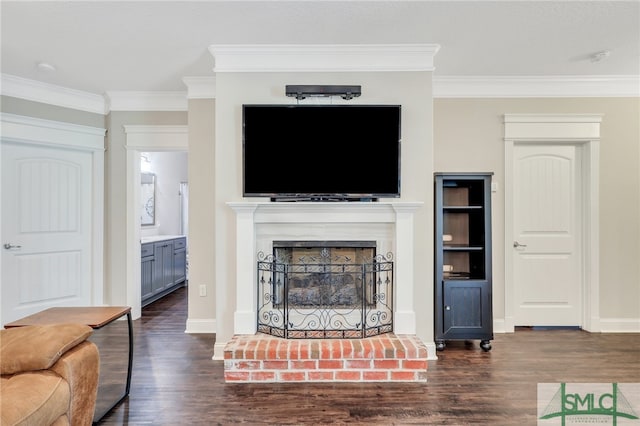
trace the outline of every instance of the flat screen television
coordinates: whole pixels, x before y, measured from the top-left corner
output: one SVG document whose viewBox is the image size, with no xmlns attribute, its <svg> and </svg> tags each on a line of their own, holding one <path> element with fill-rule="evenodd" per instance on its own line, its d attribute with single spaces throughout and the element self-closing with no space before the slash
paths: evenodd
<svg viewBox="0 0 640 426">
<path fill-rule="evenodd" d="M 243 195 L 247 197 L 268 197 L 276 201 L 300 200 L 305 201 L 374 200 L 378 198 L 400 197 L 401 105 L 243 105 Z"/>
</svg>

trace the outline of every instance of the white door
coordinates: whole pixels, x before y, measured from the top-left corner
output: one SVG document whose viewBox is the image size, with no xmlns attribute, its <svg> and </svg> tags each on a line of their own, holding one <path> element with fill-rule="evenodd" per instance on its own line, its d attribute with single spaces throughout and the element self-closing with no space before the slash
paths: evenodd
<svg viewBox="0 0 640 426">
<path fill-rule="evenodd" d="M 1 223 L 2 247 L 1 319 L 3 324 L 52 306 L 87 306 L 91 304 L 91 242 L 92 218 L 91 214 L 92 156 L 90 152 L 71 149 L 25 144 L 18 144 L 2 141 Z"/>
<path fill-rule="evenodd" d="M 515 144 L 513 159 L 513 215 L 513 245 L 506 250 L 513 250 L 513 272 L 515 305 L 514 320 L 516 326 L 580 326 L 582 315 L 582 265 L 581 172 L 580 149 L 575 145 L 539 144 Z"/>
</svg>

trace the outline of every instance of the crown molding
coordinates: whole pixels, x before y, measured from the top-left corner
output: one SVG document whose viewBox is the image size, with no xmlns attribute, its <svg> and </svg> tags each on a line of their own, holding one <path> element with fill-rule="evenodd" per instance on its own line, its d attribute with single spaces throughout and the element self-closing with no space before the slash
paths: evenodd
<svg viewBox="0 0 640 426">
<path fill-rule="evenodd" d="M 183 82 L 187 87 L 187 99 L 211 99 L 216 97 L 216 81 L 215 76 L 209 76 L 205 77 L 184 77 Z"/>
<path fill-rule="evenodd" d="M 433 76 L 433 98 L 459 98 L 540 97 L 640 97 L 640 76 L 634 75 L 600 76 L 577 76 Z"/>
<path fill-rule="evenodd" d="M 107 91 L 106 96 L 109 107 L 109 111 L 188 111 L 187 92 L 164 92 L 160 91 L 156 92 L 134 91 Z"/>
<path fill-rule="evenodd" d="M 297 72 L 322 71 L 427 71 L 433 69 L 433 57 L 438 49 L 438 45 L 383 45 L 321 46 L 210 46 L 210 50 L 216 59 L 216 72 L 292 71 Z M 433 98 L 598 97 L 640 97 L 640 75 L 619 75 L 615 76 L 433 76 Z M 108 91 L 105 96 L 1 73 L 0 82 L 0 94 L 7 96 L 103 115 L 113 111 L 188 111 L 188 99 L 210 99 L 216 96 L 216 77 L 184 77 L 183 81 L 187 88 L 186 92 Z"/>
<path fill-rule="evenodd" d="M 105 98 L 101 95 L 60 86 L 20 77 L 3 73 L 1 76 L 0 93 L 4 96 L 12 97 L 37 102 L 103 115 L 107 112 Z"/>
<path fill-rule="evenodd" d="M 214 72 L 342 72 L 393 71 L 433 71 L 434 67 L 433 60 L 440 47 L 436 44 L 373 44 L 369 45 L 210 45 L 209 50 L 215 61 Z"/>
</svg>

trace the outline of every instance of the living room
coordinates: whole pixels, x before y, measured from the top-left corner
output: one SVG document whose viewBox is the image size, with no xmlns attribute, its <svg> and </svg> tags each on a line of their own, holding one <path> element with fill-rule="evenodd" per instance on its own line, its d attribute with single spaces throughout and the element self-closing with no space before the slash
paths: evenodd
<svg viewBox="0 0 640 426">
<path fill-rule="evenodd" d="M 496 333 L 513 333 L 517 326 L 541 325 L 518 322 L 514 282 L 511 266 L 513 232 L 508 194 L 514 190 L 507 148 L 523 140 L 505 135 L 505 122 L 516 119 L 576 120 L 580 116 L 599 128 L 598 136 L 569 138 L 578 148 L 584 179 L 576 206 L 580 214 L 580 257 L 587 259 L 579 265 L 579 322 L 572 325 L 594 333 L 640 333 L 640 222 L 640 190 L 639 111 L 636 27 L 623 18 L 637 12 L 637 3 L 575 5 L 579 13 L 563 2 L 552 2 L 558 16 L 532 2 L 522 2 L 523 11 L 510 4 L 504 12 L 512 21 L 503 31 L 535 21 L 546 28 L 565 25 L 566 15 L 575 17 L 568 32 L 583 28 L 590 20 L 604 20 L 598 29 L 616 27 L 599 9 L 609 7 L 621 32 L 619 45 L 597 63 L 587 56 L 605 49 L 598 42 L 567 55 L 549 74 L 538 44 L 534 62 L 501 69 L 488 67 L 499 62 L 510 36 L 502 36 L 503 45 L 474 43 L 475 31 L 465 36 L 469 73 L 441 74 L 452 46 L 443 37 L 403 39 L 386 34 L 365 45 L 358 36 L 341 40 L 333 36 L 313 38 L 301 29 L 301 40 L 285 39 L 283 35 L 231 43 L 222 36 L 199 47 L 206 72 L 197 74 L 186 66 L 171 85 L 152 90 L 130 84 L 93 91 L 79 78 L 74 86 L 55 74 L 18 73 L 18 55 L 6 53 L 9 60 L 3 60 L 2 101 L 3 128 L 10 114 L 106 129 L 102 162 L 94 172 L 104 176 L 103 186 L 94 194 L 103 208 L 91 218 L 97 237 L 91 242 L 92 274 L 84 303 L 131 306 L 136 319 L 141 316 L 140 296 L 139 221 L 131 188 L 137 187 L 139 152 L 158 150 L 179 151 L 188 146 L 190 206 L 188 315 L 183 328 L 189 334 L 217 334 L 211 356 L 221 361 L 225 345 L 254 317 L 254 298 L 243 299 L 236 283 L 247 275 L 253 283 L 253 271 L 238 272 L 238 263 L 254 265 L 256 253 L 238 253 L 237 216 L 229 203 L 264 203 L 265 199 L 247 199 L 242 196 L 242 104 L 297 104 L 283 93 L 286 84 L 360 84 L 363 95 L 351 101 L 310 99 L 300 103 L 402 104 L 401 197 L 381 202 L 405 202 L 419 205 L 413 215 L 412 252 L 399 254 L 398 263 L 410 258 L 410 290 L 401 301 L 409 320 L 405 330 L 428 345 L 430 361 L 435 361 L 433 267 L 434 249 L 434 172 L 492 172 L 493 328 Z M 3 2 L 3 53 L 21 49 L 16 21 L 27 27 L 38 21 L 33 7 Z M 338 4 L 306 2 L 310 12 L 296 5 L 294 9 L 309 25 L 311 11 L 340 9 Z M 475 12 L 500 13 L 497 5 L 480 1 L 486 5 L 458 5 L 462 18 Z M 134 5 L 128 5 L 129 19 L 146 16 Z M 65 16 L 54 2 L 45 6 L 53 16 Z M 269 2 L 260 11 L 268 15 L 279 2 Z M 146 134 L 127 131 L 126 126 L 144 126 Z M 363 12 L 364 2 L 348 8 L 351 13 Z M 628 42 L 636 60 L 623 55 Z M 180 11 L 179 5 L 167 4 L 159 8 Z M 4 316 L 9 308 L 2 306 L 3 323 L 16 319 Z M 414 2 L 420 13 L 430 5 Z M 570 51 L 567 33 L 560 41 Z M 391 7 L 391 2 L 376 2 L 377 7 Z M 388 16 L 385 28 L 397 27 Z M 608 60 L 612 61 L 606 77 L 602 76 Z M 484 49 L 497 57 L 479 55 Z M 586 54 L 582 60 L 569 59 Z"/>
</svg>

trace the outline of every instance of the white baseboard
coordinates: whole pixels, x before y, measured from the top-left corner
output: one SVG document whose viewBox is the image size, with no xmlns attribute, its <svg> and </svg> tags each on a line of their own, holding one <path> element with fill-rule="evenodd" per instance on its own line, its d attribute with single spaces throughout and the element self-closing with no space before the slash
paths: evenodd
<svg viewBox="0 0 640 426">
<path fill-rule="evenodd" d="M 224 348 L 227 346 L 225 345 L 229 342 L 216 342 L 214 345 L 214 353 L 212 357 L 212 360 L 224 360 Z"/>
<path fill-rule="evenodd" d="M 582 327 L 586 331 L 592 332 L 615 333 L 620 333 L 624 332 L 633 333 L 640 333 L 640 318 L 610 318 L 606 319 L 600 318 L 592 318 L 589 327 Z M 493 320 L 494 333 L 513 333 L 515 328 L 511 325 L 513 321 L 506 318 L 504 319 L 498 318 Z"/>
<path fill-rule="evenodd" d="M 504 333 L 511 332 L 515 331 L 513 329 L 509 330 L 507 328 L 505 319 L 494 319 L 493 322 L 493 329 L 494 333 Z"/>
<path fill-rule="evenodd" d="M 640 333 L 640 318 L 600 318 L 600 331 L 603 333 Z"/>
<path fill-rule="evenodd" d="M 191 334 L 208 333 L 216 333 L 217 328 L 215 319 L 187 319 L 185 333 Z"/>
<path fill-rule="evenodd" d="M 437 354 L 435 342 L 426 342 L 424 343 L 427 349 L 427 360 L 436 360 L 438 359 Z"/>
</svg>

